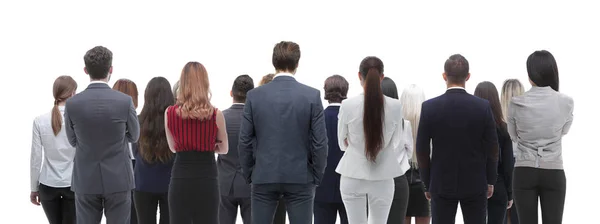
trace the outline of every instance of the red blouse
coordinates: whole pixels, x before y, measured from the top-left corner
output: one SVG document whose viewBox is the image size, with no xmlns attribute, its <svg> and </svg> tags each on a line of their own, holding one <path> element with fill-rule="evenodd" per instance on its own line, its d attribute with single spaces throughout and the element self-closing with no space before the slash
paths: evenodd
<svg viewBox="0 0 600 224">
<path fill-rule="evenodd" d="M 211 118 L 206 120 L 190 119 L 183 119 L 176 112 L 179 105 L 167 107 L 167 121 L 169 130 L 173 138 L 175 145 L 175 151 L 179 152 L 182 151 L 215 151 L 215 148 L 218 128 L 216 122 L 216 110 L 215 108 Z"/>
</svg>

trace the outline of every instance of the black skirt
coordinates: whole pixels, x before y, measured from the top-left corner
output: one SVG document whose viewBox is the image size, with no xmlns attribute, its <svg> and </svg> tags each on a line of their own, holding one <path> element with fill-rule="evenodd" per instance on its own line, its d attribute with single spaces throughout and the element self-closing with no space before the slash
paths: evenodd
<svg viewBox="0 0 600 224">
<path fill-rule="evenodd" d="M 185 151 L 176 153 L 176 155 L 172 171 L 168 194 L 168 199 L 171 224 L 187 223 L 218 224 L 219 190 L 217 176 L 217 170 L 214 152 Z"/>
</svg>

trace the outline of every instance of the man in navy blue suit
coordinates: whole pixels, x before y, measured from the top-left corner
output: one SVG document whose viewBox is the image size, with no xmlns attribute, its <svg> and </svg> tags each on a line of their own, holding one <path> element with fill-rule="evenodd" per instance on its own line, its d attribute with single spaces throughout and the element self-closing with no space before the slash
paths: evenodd
<svg viewBox="0 0 600 224">
<path fill-rule="evenodd" d="M 432 216 L 432 224 L 454 223 L 458 205 L 460 202 L 465 224 L 485 224 L 487 200 L 493 193 L 493 188 L 497 175 L 498 145 L 495 123 L 489 102 L 465 92 L 465 83 L 470 77 L 468 61 L 461 55 L 456 54 L 451 56 L 445 63 L 443 76 L 448 88 L 445 94 L 429 100 L 423 103 L 416 145 L 417 158 L 427 198 L 431 200 Z M 430 141 L 433 147 L 433 152 L 430 157 Z"/>
</svg>

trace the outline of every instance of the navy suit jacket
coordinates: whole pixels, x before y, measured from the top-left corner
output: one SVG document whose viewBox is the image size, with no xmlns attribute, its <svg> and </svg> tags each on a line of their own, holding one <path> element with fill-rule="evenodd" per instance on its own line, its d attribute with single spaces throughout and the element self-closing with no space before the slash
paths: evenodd
<svg viewBox="0 0 600 224">
<path fill-rule="evenodd" d="M 292 184 L 304 184 L 313 183 L 318 185 L 322 178 L 326 165 L 328 151 L 323 108 L 319 90 L 299 83 L 293 77 L 285 76 L 276 76 L 270 83 L 251 90 L 247 94 L 239 136 L 238 151 L 243 173 L 248 183 L 257 184 L 285 183 Z"/>
<path fill-rule="evenodd" d="M 334 139 L 328 142 L 328 147 L 327 166 L 320 186 L 316 190 L 315 201 L 330 203 L 342 203 L 340 191 L 340 179 L 341 175 L 335 172 L 335 170 L 344 153 L 340 148 L 336 140 L 338 137 L 337 133 L 338 117 L 340 106 L 330 106 L 325 109 L 325 119 L 327 134 L 327 139 Z"/>
<path fill-rule="evenodd" d="M 426 189 L 433 194 L 463 197 L 472 196 L 487 192 L 487 184 L 492 185 L 496 183 L 497 173 L 498 147 L 498 141 L 495 121 L 488 101 L 469 94 L 463 89 L 449 89 L 445 94 L 427 101 L 422 104 L 421 116 L 418 131 L 416 147 L 420 173 Z M 430 159 L 430 140 L 433 145 L 433 152 Z"/>
</svg>

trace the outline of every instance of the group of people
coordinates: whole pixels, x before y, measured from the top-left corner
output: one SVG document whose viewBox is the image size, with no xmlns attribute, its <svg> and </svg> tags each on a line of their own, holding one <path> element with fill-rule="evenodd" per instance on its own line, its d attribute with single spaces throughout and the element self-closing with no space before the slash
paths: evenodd
<svg viewBox="0 0 600 224">
<path fill-rule="evenodd" d="M 202 63 L 190 62 L 183 67 L 179 81 L 173 86 L 164 77 L 154 77 L 146 86 L 141 114 L 137 115 L 138 91 L 135 83 L 126 79 L 119 79 L 112 88 L 107 84 L 112 73 L 112 51 L 102 46 L 91 48 L 84 56 L 85 70 L 91 82 L 85 90 L 76 94 L 78 84 L 69 76 L 58 77 L 53 85 L 54 109 L 34 119 L 31 160 L 31 203 L 42 206 L 50 223 L 100 223 L 103 213 L 108 224 L 196 223 L 235 224 L 239 209 L 244 224 L 285 223 L 286 217 L 293 224 L 315 223 L 334 224 L 339 214 L 341 223 L 359 224 L 410 223 L 413 216 L 417 224 L 434 223 L 453 223 L 460 203 L 465 224 L 500 223 L 538 223 L 538 198 L 541 203 L 543 223 L 561 223 L 565 198 L 566 180 L 562 165 L 561 138 L 569 131 L 573 118 L 573 99 L 558 92 L 559 77 L 555 58 L 548 51 L 536 51 L 527 58 L 527 71 L 532 88 L 527 92 L 517 79 L 504 81 L 500 95 L 493 82 L 478 83 L 473 96 L 465 91 L 465 84 L 470 77 L 468 60 L 457 53 L 446 60 L 442 77 L 448 86 L 446 93 L 428 100 L 417 85 L 409 85 L 400 95 L 393 80 L 384 76 L 384 64 L 378 57 L 365 57 L 359 65 L 358 76 L 364 92 L 348 98 L 349 82 L 339 74 L 326 78 L 323 87 L 328 106 L 323 108 L 321 91 L 297 82 L 294 77 L 301 56 L 299 44 L 283 41 L 274 46 L 272 60 L 276 73 L 263 76 L 257 89 L 251 76 L 241 75 L 234 80 L 230 94 L 233 104 L 228 109 L 220 110 L 212 105 L 208 73 Z M 157 221 L 157 207 L 161 215 Z"/>
</svg>

